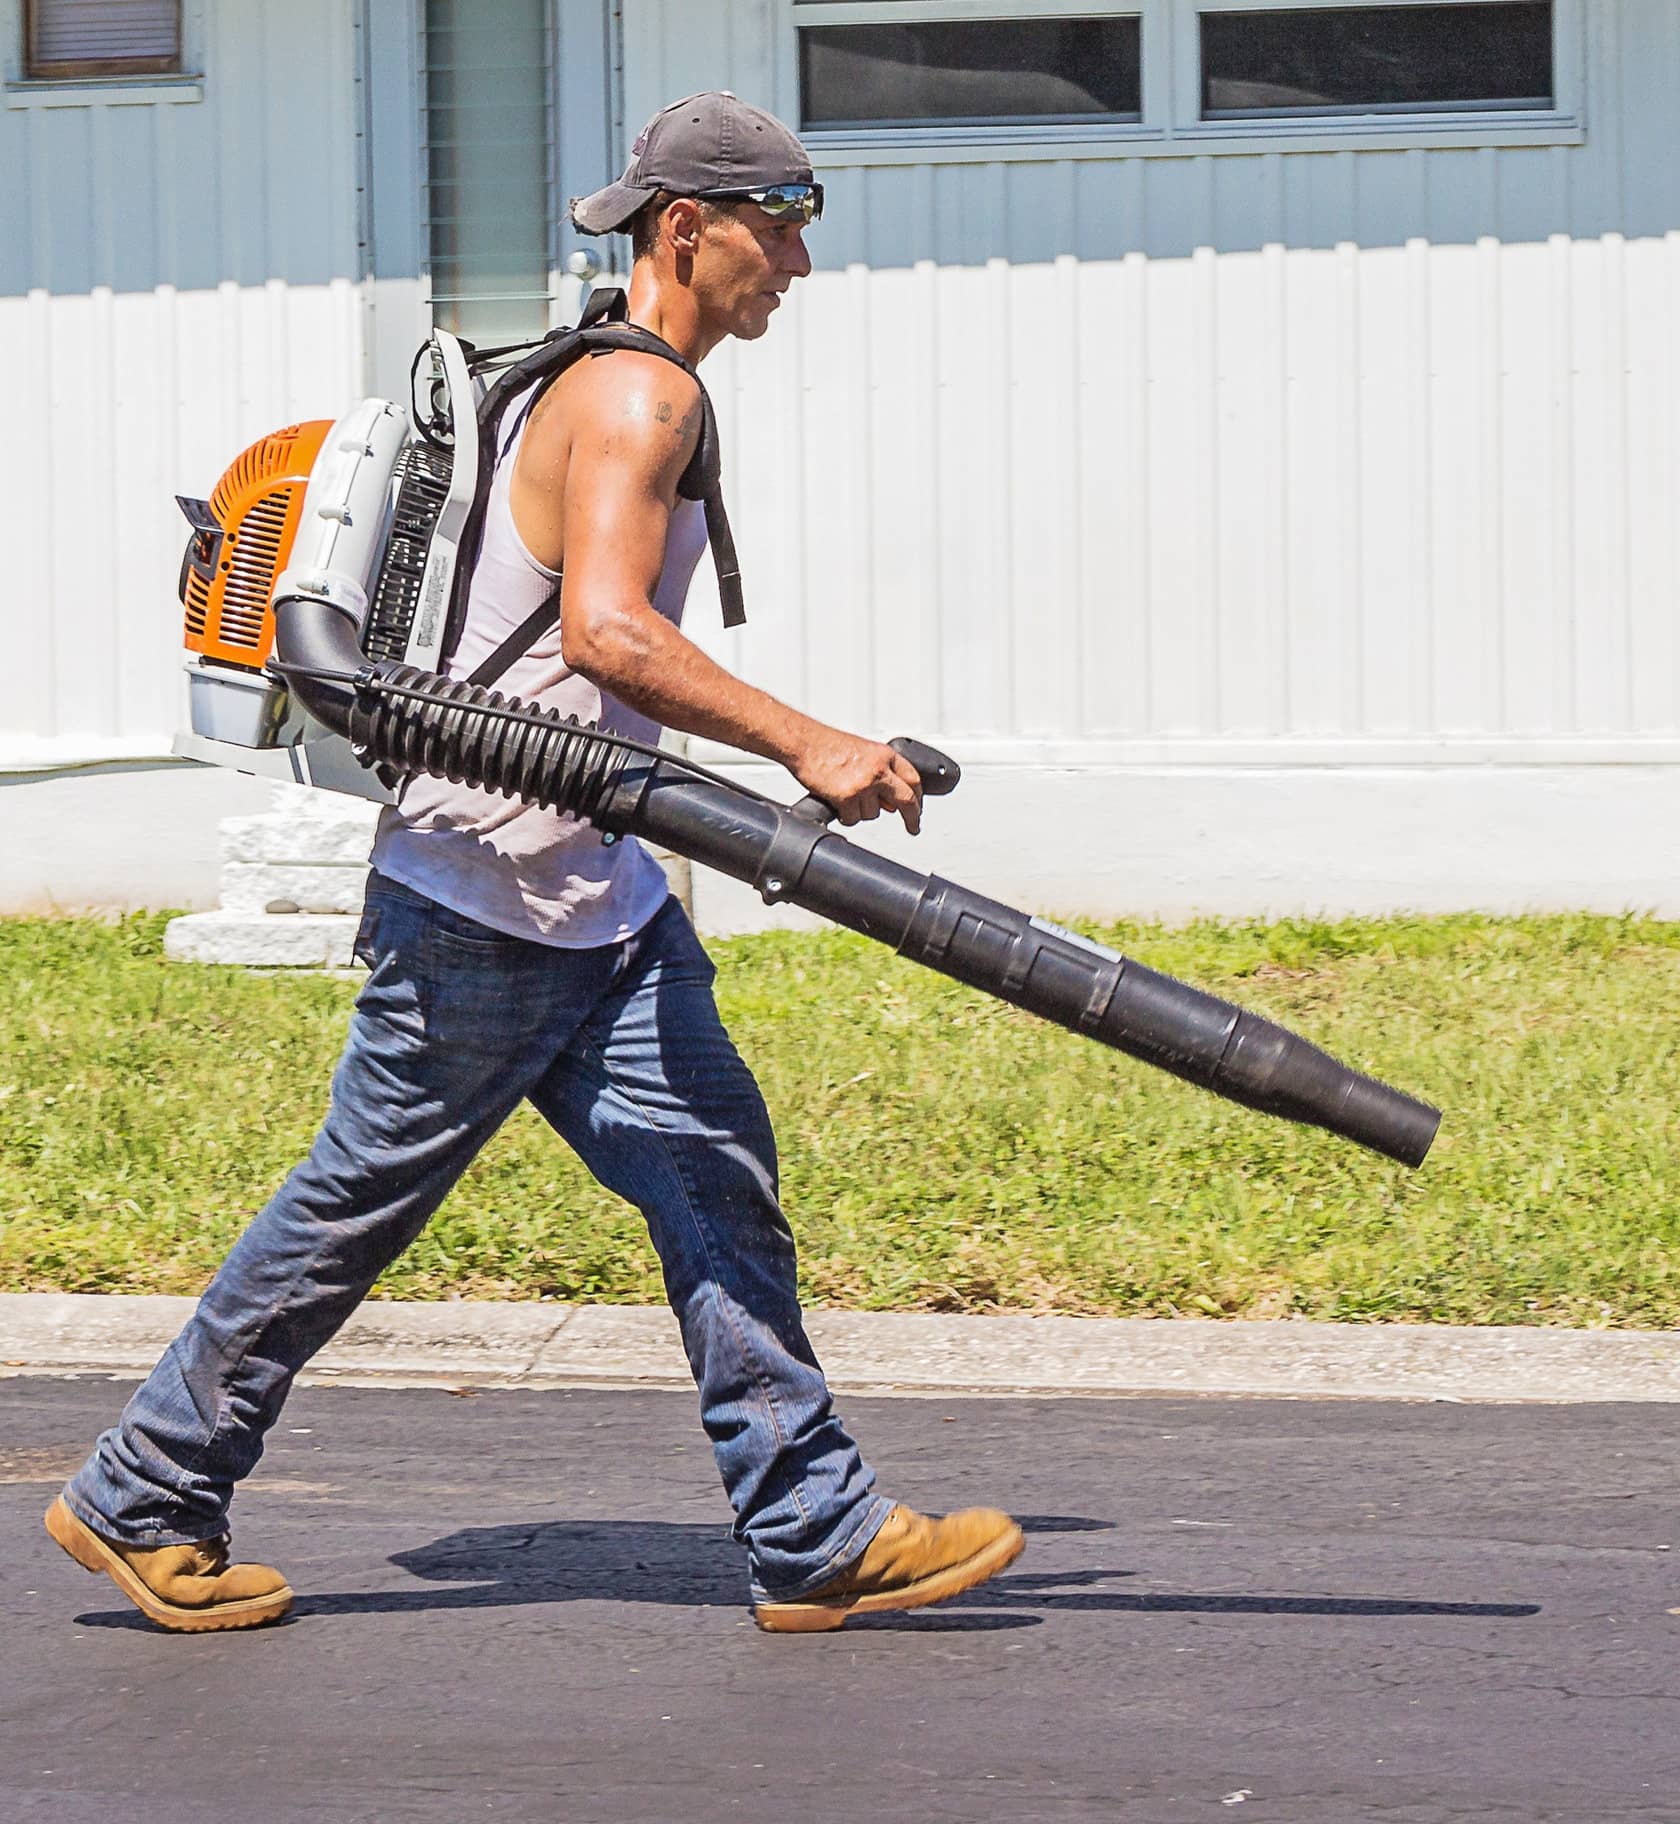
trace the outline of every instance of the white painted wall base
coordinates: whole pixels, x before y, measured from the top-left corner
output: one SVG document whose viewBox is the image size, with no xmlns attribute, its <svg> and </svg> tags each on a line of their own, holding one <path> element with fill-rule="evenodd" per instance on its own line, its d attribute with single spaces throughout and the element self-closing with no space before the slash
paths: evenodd
<svg viewBox="0 0 1680 1824">
<path fill-rule="evenodd" d="M 1101 917 L 1230 917 L 1466 910 L 1645 910 L 1680 918 L 1680 764 L 1328 766 L 1052 766 L 972 763 L 956 795 L 929 803 L 920 839 L 879 824 L 852 833 L 857 840 L 922 872 L 936 872 L 1034 912 Z M 371 832 L 372 808 L 340 796 L 276 787 L 213 768 L 141 765 L 0 778 L 0 912 L 215 906 L 224 938 L 237 917 L 277 935 L 253 956 L 216 952 L 223 961 L 306 961 L 302 919 L 337 919 L 352 929 Z M 763 906 L 749 886 L 695 868 L 691 892 L 697 925 L 709 935 L 819 924 L 809 913 Z M 783 800 L 796 792 L 780 769 L 754 765 L 722 769 Z M 687 888 L 687 866 L 672 858 L 673 885 Z M 276 900 L 298 904 L 299 914 L 266 914 Z"/>
<path fill-rule="evenodd" d="M 919 872 L 937 873 L 1024 909 L 1056 916 L 1188 918 L 1457 911 L 1644 910 L 1680 918 L 1680 765 L 1038 768 L 980 764 L 970 767 L 953 797 L 929 801 L 919 839 L 878 823 L 847 834 Z M 695 870 L 695 913 L 701 930 L 715 934 L 816 926 L 820 921 L 793 908 L 766 908 L 750 887 L 705 870 Z M 770 767 L 741 766 L 731 774 L 776 797 L 791 797 L 787 775 Z"/>
<path fill-rule="evenodd" d="M 218 827 L 224 818 L 263 810 L 273 788 L 233 772 L 164 761 L 140 762 L 0 774 L 0 914 L 213 906 L 218 896 L 219 866 Z"/>
</svg>

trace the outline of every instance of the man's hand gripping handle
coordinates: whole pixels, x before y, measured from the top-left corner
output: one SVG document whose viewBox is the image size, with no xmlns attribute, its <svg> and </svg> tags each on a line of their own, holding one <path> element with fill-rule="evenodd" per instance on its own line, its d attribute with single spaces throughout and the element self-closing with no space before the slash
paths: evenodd
<svg viewBox="0 0 1680 1824">
<path fill-rule="evenodd" d="M 908 737 L 897 737 L 887 745 L 912 767 L 918 776 L 921 794 L 937 796 L 951 793 L 960 781 L 962 771 L 954 760 L 928 745 Z M 808 794 L 789 807 L 791 814 L 816 824 L 826 825 L 838 815 L 837 809 L 826 800 L 813 794 Z"/>
</svg>

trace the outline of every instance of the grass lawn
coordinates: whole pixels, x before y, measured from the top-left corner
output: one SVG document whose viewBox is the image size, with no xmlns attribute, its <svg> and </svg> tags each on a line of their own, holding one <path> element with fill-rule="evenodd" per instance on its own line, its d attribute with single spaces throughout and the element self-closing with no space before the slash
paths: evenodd
<svg viewBox="0 0 1680 1824">
<path fill-rule="evenodd" d="M 1680 923 L 1582 916 L 1498 920 L 1472 917 L 1089 930 L 1118 949 L 1279 1020 L 1346 1060 L 1446 1108 L 1432 1158 L 1414 1174 L 1327 1135 L 1249 1113 L 927 972 L 844 932 L 716 943 L 722 1010 L 771 1102 L 808 1302 L 851 1307 L 1674 1326 L 1680 1309 Z M 0 920 L 0 1288 L 192 1293 L 309 1142 L 321 1114 L 355 983 L 164 963 L 161 915 L 108 923 Z M 390 1297 L 499 1296 L 654 1302 L 658 1270 L 638 1215 L 600 1190 L 535 1116 L 522 1109 L 379 1288 Z"/>
</svg>

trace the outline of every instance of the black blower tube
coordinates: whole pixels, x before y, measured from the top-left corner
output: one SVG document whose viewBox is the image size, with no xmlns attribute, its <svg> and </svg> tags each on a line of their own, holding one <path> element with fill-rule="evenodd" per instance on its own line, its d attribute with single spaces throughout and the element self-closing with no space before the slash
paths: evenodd
<svg viewBox="0 0 1680 1824">
<path fill-rule="evenodd" d="M 367 661 L 348 611 L 299 596 L 277 603 L 276 668 L 315 717 L 348 739 L 364 764 L 425 772 L 585 817 L 610 838 L 631 833 L 753 885 L 770 901 L 786 900 L 893 947 L 898 953 L 1253 1109 L 1326 1129 L 1411 1167 L 1422 1164 L 1440 1122 L 1438 1109 L 1353 1070 L 1278 1025 L 937 876 L 922 875 L 854 845 L 798 810 L 697 773 L 681 762 L 613 745 L 595 731 L 490 691 L 395 663 Z M 903 743 L 926 761 L 943 758 Z M 935 789 L 955 784 L 955 768 Z"/>
</svg>

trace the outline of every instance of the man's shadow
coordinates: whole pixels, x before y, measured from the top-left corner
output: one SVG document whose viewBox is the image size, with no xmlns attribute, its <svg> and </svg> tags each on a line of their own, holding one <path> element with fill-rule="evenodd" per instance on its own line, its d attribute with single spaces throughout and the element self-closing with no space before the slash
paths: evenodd
<svg viewBox="0 0 1680 1824">
<path fill-rule="evenodd" d="M 431 1587 L 300 1595 L 293 1616 L 369 1615 L 502 1608 L 574 1601 L 737 1607 L 746 1600 L 741 1549 L 725 1526 L 694 1523 L 600 1520 L 466 1528 L 391 1558 L 390 1563 Z M 911 1627 L 939 1631 L 990 1631 L 1039 1625 L 1047 1612 L 1174 1612 L 1243 1615 L 1519 1618 L 1539 1613 L 1539 1604 L 1423 1600 L 1397 1597 L 1135 1592 L 1110 1587 L 1135 1571 L 1084 1569 L 1004 1575 L 935 1609 L 854 1618 L 847 1627 Z M 1112 1530 L 1113 1522 L 1080 1517 L 1036 1515 L 1020 1518 L 1027 1533 L 1053 1534 Z M 148 1626 L 138 1615 L 123 1611 L 82 1615 L 77 1622 L 89 1626 Z"/>
</svg>

